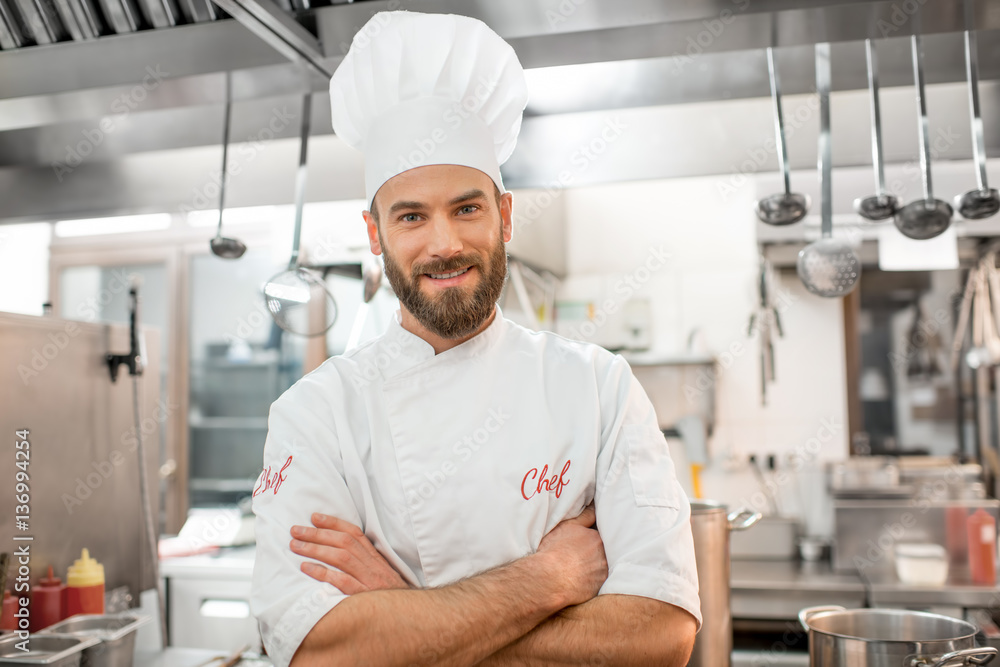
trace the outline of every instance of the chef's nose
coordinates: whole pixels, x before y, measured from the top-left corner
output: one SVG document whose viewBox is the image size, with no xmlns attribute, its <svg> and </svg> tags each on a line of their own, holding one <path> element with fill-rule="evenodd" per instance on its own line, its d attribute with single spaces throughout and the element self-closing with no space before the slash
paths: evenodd
<svg viewBox="0 0 1000 667">
<path fill-rule="evenodd" d="M 430 234 L 427 245 L 427 251 L 431 256 L 447 258 L 460 253 L 462 249 L 462 244 L 457 223 L 446 216 L 434 216 L 429 227 Z"/>
</svg>

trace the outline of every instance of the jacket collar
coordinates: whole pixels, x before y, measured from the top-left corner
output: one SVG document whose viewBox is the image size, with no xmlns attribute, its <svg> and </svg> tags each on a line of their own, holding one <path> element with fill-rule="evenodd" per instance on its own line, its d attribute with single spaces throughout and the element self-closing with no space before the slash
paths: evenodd
<svg viewBox="0 0 1000 667">
<path fill-rule="evenodd" d="M 412 369 L 437 367 L 443 364 L 449 364 L 470 359 L 492 348 L 502 335 L 507 325 L 499 306 L 495 306 L 496 310 L 493 320 L 487 328 L 468 340 L 448 350 L 436 355 L 431 344 L 415 334 L 403 328 L 401 324 L 401 312 L 397 310 L 376 352 L 383 359 L 388 356 L 388 361 L 379 363 L 385 381 L 398 376 Z"/>
</svg>

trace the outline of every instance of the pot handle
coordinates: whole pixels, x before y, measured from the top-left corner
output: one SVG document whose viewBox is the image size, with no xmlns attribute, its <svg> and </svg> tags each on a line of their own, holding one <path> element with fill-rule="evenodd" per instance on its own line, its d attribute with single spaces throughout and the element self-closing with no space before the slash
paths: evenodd
<svg viewBox="0 0 1000 667">
<path fill-rule="evenodd" d="M 740 531 L 745 530 L 756 524 L 762 517 L 762 513 L 743 509 L 728 514 L 727 518 L 730 531 Z"/>
<path fill-rule="evenodd" d="M 810 627 L 808 623 L 809 618 L 815 614 L 830 611 L 845 611 L 844 607 L 836 605 L 827 605 L 823 606 L 817 606 L 801 609 L 798 615 L 799 620 L 803 628 L 808 631 Z"/>
<path fill-rule="evenodd" d="M 933 663 L 933 667 L 948 667 L 952 665 L 984 665 L 992 661 L 998 654 L 998 650 L 993 647 L 982 647 L 961 650 L 949 653 L 942 656 Z M 913 667 L 929 664 L 922 661 L 918 662 L 919 658 L 912 662 Z M 960 659 L 962 662 L 953 662 Z"/>
</svg>

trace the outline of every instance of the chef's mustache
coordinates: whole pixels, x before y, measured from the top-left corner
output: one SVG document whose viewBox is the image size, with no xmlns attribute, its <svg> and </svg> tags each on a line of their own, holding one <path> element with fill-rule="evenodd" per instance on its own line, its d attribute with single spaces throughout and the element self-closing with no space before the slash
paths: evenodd
<svg viewBox="0 0 1000 667">
<path fill-rule="evenodd" d="M 449 273 L 461 269 L 469 267 L 483 268 L 483 262 L 481 258 L 474 255 L 468 256 L 460 256 L 451 259 L 425 263 L 414 267 L 412 277 L 415 279 L 422 275 L 431 273 L 436 274 Z"/>
</svg>

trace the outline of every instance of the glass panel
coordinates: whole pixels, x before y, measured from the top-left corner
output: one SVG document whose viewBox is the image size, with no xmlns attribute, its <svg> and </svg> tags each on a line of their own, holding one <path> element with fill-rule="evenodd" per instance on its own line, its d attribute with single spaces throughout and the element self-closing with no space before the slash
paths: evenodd
<svg viewBox="0 0 1000 667">
<path fill-rule="evenodd" d="M 859 391 L 863 407 L 865 431 L 873 454 L 927 454 L 937 456 L 974 453 L 970 373 L 963 362 L 964 379 L 962 386 L 948 366 L 957 305 L 964 285 L 962 271 L 904 272 L 884 272 L 867 269 L 861 285 L 861 309 L 859 319 L 862 365 Z"/>
<path fill-rule="evenodd" d="M 274 400 L 300 377 L 307 339 L 289 334 L 274 325 L 267 311 L 262 294 L 263 283 L 288 266 L 275 258 L 268 249 L 251 249 L 239 260 L 225 260 L 212 255 L 199 255 L 191 258 L 190 333 L 190 503 L 192 507 L 234 503 L 250 495 L 261 467 L 269 407 Z"/>
<path fill-rule="evenodd" d="M 0 310 L 33 315 L 43 315 L 43 303 L 48 300 L 49 288 L 49 249 L 51 234 L 51 224 L 47 223 L 16 224 L 0 225 L 0 285 L 5 286 L 0 291 Z"/>
<path fill-rule="evenodd" d="M 382 286 L 368 304 L 363 304 L 363 284 L 359 280 L 331 274 L 326 279 L 327 287 L 335 298 L 338 309 L 338 318 L 327 334 L 328 355 L 339 355 L 351 348 L 358 346 L 384 333 L 400 307 L 398 300 L 389 287 L 388 282 L 384 277 Z"/>
<path fill-rule="evenodd" d="M 172 341 L 168 324 L 169 309 L 167 269 L 163 263 L 106 266 L 90 265 L 67 267 L 59 274 L 59 316 L 65 319 L 129 324 L 129 289 L 133 275 L 139 279 L 139 303 L 138 320 L 140 327 L 148 326 L 158 329 L 160 336 L 160 388 L 161 404 L 166 405 L 169 370 L 168 356 Z M 168 415 L 172 413 L 168 406 L 160 413 L 162 417 L 158 443 L 144 442 L 150 457 L 155 457 L 161 466 L 167 458 Z M 165 500 L 165 485 L 161 485 L 159 507 L 163 508 Z M 119 381 L 127 375 L 127 370 L 119 368 Z M 127 349 L 109 351 L 115 353 L 126 353 Z"/>
</svg>

